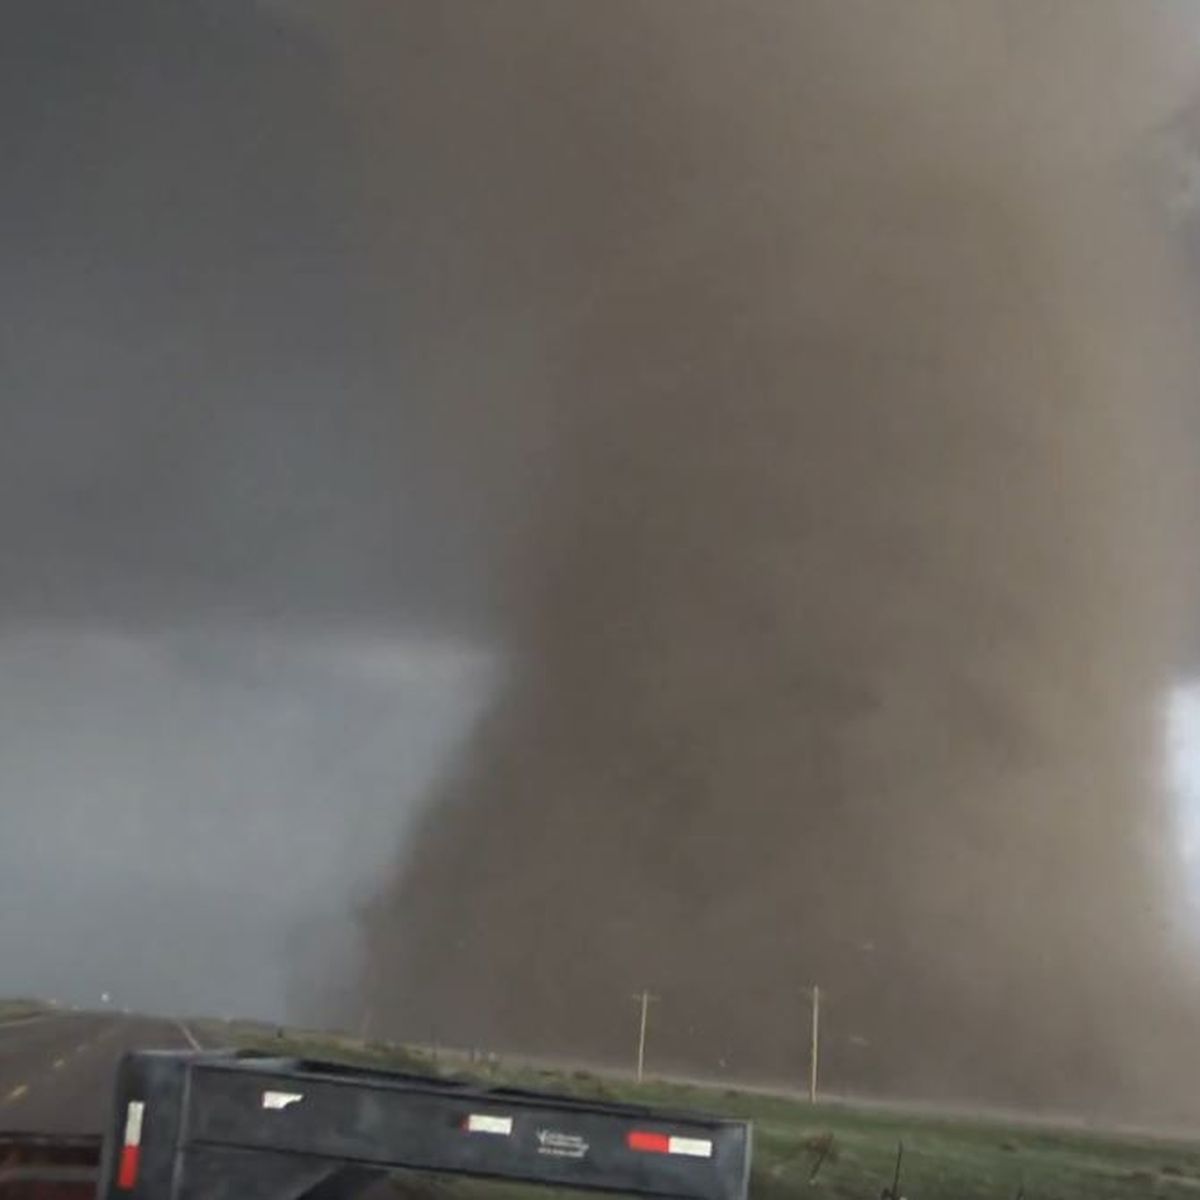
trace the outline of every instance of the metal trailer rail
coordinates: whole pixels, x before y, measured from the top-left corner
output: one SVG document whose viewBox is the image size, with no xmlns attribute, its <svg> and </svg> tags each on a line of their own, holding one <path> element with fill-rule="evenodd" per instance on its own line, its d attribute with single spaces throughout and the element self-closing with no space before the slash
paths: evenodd
<svg viewBox="0 0 1200 1200">
<path fill-rule="evenodd" d="M 456 1081 L 306 1061 L 208 1053 L 134 1052 L 120 1062 L 112 1120 L 106 1134 L 97 1197 L 109 1200 L 344 1200 L 396 1168 L 685 1200 L 746 1200 L 751 1150 L 750 1124 L 692 1113 L 671 1113 L 640 1106 L 587 1101 L 534 1091 L 479 1087 Z"/>
</svg>

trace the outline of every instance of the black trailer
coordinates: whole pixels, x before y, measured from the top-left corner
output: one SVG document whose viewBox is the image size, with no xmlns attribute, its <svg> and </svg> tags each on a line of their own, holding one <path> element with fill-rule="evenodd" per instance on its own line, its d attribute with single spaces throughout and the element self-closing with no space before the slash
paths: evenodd
<svg viewBox="0 0 1200 1200">
<path fill-rule="evenodd" d="M 683 1200 L 746 1200 L 752 1135 L 747 1122 L 507 1088 L 489 1088 L 452 1080 L 300 1060 L 206 1053 L 134 1052 L 119 1067 L 113 1115 L 106 1135 L 98 1195 L 103 1200 L 335 1200 L 354 1195 L 392 1170 L 408 1169 Z"/>
</svg>

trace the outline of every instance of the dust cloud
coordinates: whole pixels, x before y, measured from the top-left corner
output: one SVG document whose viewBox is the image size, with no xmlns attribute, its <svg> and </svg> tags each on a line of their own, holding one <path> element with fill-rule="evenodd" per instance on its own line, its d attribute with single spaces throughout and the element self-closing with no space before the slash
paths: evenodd
<svg viewBox="0 0 1200 1200">
<path fill-rule="evenodd" d="M 381 1034 L 627 1062 L 633 1039 L 635 990 L 652 989 L 651 1065 L 733 1077 L 803 1079 L 809 984 L 826 995 L 825 1063 L 830 1088 L 1152 1114 L 1180 1108 L 1196 1063 L 1185 995 L 1194 978 L 1167 932 L 1174 882 L 1160 774 L 1161 708 L 1182 662 L 1195 565 L 1184 534 L 1191 502 L 1185 295 L 1139 149 L 1188 101 L 1199 29 L 1185 6 L 1104 3 L 540 2 L 447 5 L 368 1 L 311 17 L 336 44 L 375 263 L 372 300 L 399 363 L 417 363 L 441 464 L 471 488 L 495 486 L 521 518 L 495 572 L 493 608 L 513 665 L 502 695 L 364 917 L 364 1004 Z"/>
</svg>

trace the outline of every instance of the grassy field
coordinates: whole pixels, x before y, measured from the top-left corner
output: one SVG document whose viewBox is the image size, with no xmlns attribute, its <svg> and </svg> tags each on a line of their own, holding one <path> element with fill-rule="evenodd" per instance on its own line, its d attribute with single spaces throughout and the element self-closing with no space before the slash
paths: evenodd
<svg viewBox="0 0 1200 1200">
<path fill-rule="evenodd" d="M 900 1192 L 908 1200 L 1109 1200 L 1200 1200 L 1200 1144 L 1189 1144 L 829 1105 L 816 1105 L 748 1091 L 712 1089 L 651 1080 L 641 1085 L 585 1072 L 560 1073 L 491 1062 L 454 1070 L 425 1053 L 344 1037 L 288 1031 L 281 1038 L 262 1026 L 224 1027 L 238 1046 L 274 1052 L 475 1077 L 482 1081 L 711 1112 L 754 1121 L 753 1200 L 876 1200 L 891 1183 L 899 1144 L 904 1145 Z M 547 1199 L 546 1190 L 468 1181 L 423 1180 L 396 1185 L 407 1195 L 444 1196 L 446 1200 L 523 1200 L 534 1195 Z"/>
<path fill-rule="evenodd" d="M 48 1011 L 48 1006 L 40 1001 L 19 999 L 0 999 L 0 1023 L 13 1020 L 17 1020 L 42 1013 Z"/>
</svg>

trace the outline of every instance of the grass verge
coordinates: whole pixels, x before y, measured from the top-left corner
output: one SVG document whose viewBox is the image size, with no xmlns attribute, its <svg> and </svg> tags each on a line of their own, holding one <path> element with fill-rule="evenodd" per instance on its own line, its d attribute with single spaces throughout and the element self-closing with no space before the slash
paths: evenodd
<svg viewBox="0 0 1200 1200">
<path fill-rule="evenodd" d="M 498 1060 L 450 1064 L 429 1052 L 329 1034 L 234 1023 L 209 1036 L 244 1049 L 471 1078 L 483 1083 L 530 1087 L 567 1094 L 698 1110 L 753 1120 L 755 1133 L 751 1200 L 877 1200 L 892 1181 L 898 1146 L 903 1143 L 900 1195 L 909 1200 L 1172 1200 L 1200 1200 L 1200 1144 L 1019 1126 L 980 1119 L 960 1119 L 836 1105 L 815 1105 L 752 1091 L 691 1086 L 651 1079 L 640 1086 L 623 1079 L 578 1071 L 564 1072 L 518 1066 Z M 507 1184 L 425 1179 L 397 1181 L 397 1190 L 407 1197 L 443 1197 L 447 1200 L 547 1200 L 547 1191 Z"/>
<path fill-rule="evenodd" d="M 50 1006 L 40 1001 L 17 998 L 13 999 L 0 999 L 0 1023 L 19 1020 L 44 1013 L 50 1011 Z"/>
</svg>

